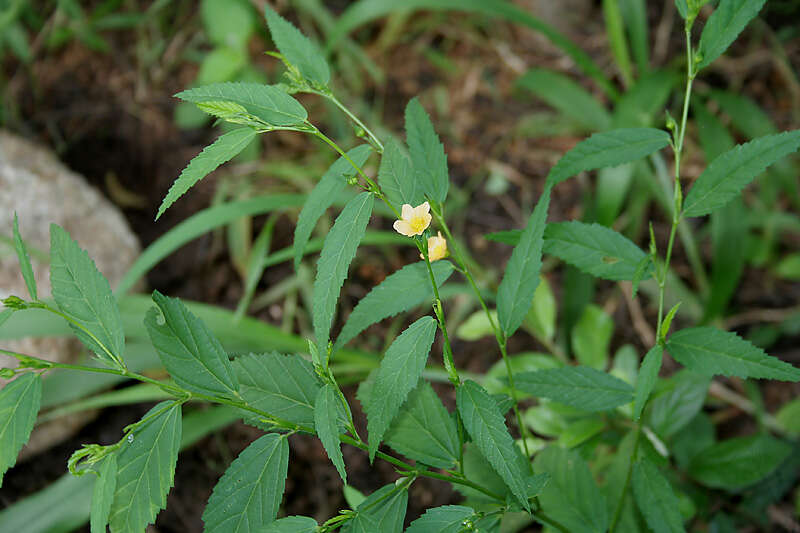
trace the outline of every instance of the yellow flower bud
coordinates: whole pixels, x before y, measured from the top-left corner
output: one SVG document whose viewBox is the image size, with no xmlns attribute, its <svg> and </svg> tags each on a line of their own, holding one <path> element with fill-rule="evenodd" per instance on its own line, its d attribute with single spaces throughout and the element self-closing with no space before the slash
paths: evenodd
<svg viewBox="0 0 800 533">
<path fill-rule="evenodd" d="M 448 256 L 448 251 L 446 239 L 442 235 L 439 231 L 437 236 L 428 237 L 428 251 L 429 259 L 431 262 L 442 259 Z M 421 258 L 424 259 L 424 258 L 421 254 Z"/>
</svg>

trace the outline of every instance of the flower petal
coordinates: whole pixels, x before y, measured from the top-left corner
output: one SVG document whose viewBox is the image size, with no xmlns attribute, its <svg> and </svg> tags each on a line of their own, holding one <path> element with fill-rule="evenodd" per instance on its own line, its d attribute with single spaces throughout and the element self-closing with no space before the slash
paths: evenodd
<svg viewBox="0 0 800 533">
<path fill-rule="evenodd" d="M 406 236 L 413 236 L 414 234 L 410 224 L 404 220 L 396 220 L 393 225 L 393 228 L 399 233 Z"/>
<path fill-rule="evenodd" d="M 414 208 L 409 204 L 403 204 L 401 210 L 401 215 L 402 219 L 407 221 L 413 217 L 414 213 Z"/>
</svg>

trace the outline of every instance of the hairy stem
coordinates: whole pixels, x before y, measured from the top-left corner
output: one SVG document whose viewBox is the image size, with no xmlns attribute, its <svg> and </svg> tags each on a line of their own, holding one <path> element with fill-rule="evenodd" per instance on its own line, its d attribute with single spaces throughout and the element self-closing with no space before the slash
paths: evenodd
<svg viewBox="0 0 800 533">
<path fill-rule="evenodd" d="M 473 278 L 466 263 L 463 258 L 447 225 L 442 214 L 434 208 L 433 215 L 439 225 L 445 233 L 449 242 L 453 243 L 452 252 L 453 256 L 476 296 L 488 319 L 496 338 L 506 370 L 513 403 L 513 408 L 523 442 L 526 457 L 530 458 L 530 453 L 528 447 L 528 441 L 529 433 L 527 427 L 523 422 L 519 408 L 518 396 L 514 381 L 510 360 L 507 354 L 506 345 L 506 341 Z"/>
<path fill-rule="evenodd" d="M 340 101 L 331 93 L 327 94 L 317 93 L 328 99 L 347 115 L 354 123 L 364 130 L 371 140 L 371 142 L 379 153 L 383 153 L 384 147 L 383 145 L 376 135 L 353 113 Z"/>
<path fill-rule="evenodd" d="M 434 275 L 429 257 L 427 244 L 423 236 L 417 243 L 426 264 L 434 296 L 433 309 L 442 332 L 444 341 L 443 354 L 444 363 L 450 380 L 453 385 L 457 387 L 462 384 L 456 368 L 452 348 L 448 334 L 443 310 L 437 284 Z"/>
<path fill-rule="evenodd" d="M 663 330 L 664 308 L 664 296 L 667 276 L 669 269 L 676 232 L 681 220 L 682 198 L 682 191 L 680 181 L 680 166 L 685 137 L 687 120 L 692 86 L 695 75 L 692 49 L 690 28 L 688 23 L 685 30 L 686 44 L 687 78 L 680 124 L 677 131 L 677 135 L 673 147 L 675 172 L 673 190 L 673 207 L 670 233 L 662 267 L 658 275 L 659 294 L 658 299 L 658 310 L 656 334 L 656 343 L 663 343 L 663 336 L 667 333 Z M 630 460 L 620 500 L 617 504 L 608 533 L 613 533 L 621 515 L 624 501 L 629 489 L 633 466 L 641 438 L 641 425 L 637 423 L 633 456 Z"/>
</svg>

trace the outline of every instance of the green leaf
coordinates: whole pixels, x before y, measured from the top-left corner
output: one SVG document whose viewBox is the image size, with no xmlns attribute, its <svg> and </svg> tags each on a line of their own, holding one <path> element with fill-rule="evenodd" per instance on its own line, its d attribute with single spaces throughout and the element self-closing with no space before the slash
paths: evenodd
<svg viewBox="0 0 800 533">
<path fill-rule="evenodd" d="M 366 497 L 362 492 L 355 488 L 349 485 L 345 485 L 343 488 L 343 495 L 348 506 L 352 509 L 356 509 L 366 498 Z"/>
<path fill-rule="evenodd" d="M 585 461 L 575 452 L 555 446 L 549 446 L 537 454 L 534 461 L 534 471 L 550 474 L 550 481 L 539 496 L 542 507 L 547 510 L 548 515 L 566 527 L 568 531 L 591 533 L 604 533 L 608 526 L 608 516 L 605 499 L 597 486 Z"/>
<path fill-rule="evenodd" d="M 679 432 L 671 439 L 670 445 L 670 449 L 677 465 L 680 469 L 685 471 L 688 467 L 693 457 L 708 447 L 714 444 L 715 440 L 715 427 L 710 417 L 705 413 L 701 411 Z"/>
<path fill-rule="evenodd" d="M 647 272 L 651 272 L 653 263 L 652 256 L 649 254 L 641 260 L 638 265 L 631 280 L 632 284 L 632 297 L 635 298 L 637 294 L 640 284 Z"/>
<path fill-rule="evenodd" d="M 321 354 L 327 354 L 330 335 L 330 329 L 341 287 L 347 275 L 348 268 L 355 254 L 360 241 L 364 234 L 371 215 L 374 199 L 371 193 L 363 192 L 348 202 L 336 220 L 325 240 L 317 266 L 317 273 L 313 290 L 313 326 L 318 348 Z"/>
<path fill-rule="evenodd" d="M 342 346 L 351 340 L 368 327 L 386 318 L 411 309 L 420 304 L 432 301 L 433 295 L 427 267 L 423 260 L 406 266 L 387 277 L 360 300 L 349 316 L 338 337 L 336 343 L 337 348 Z M 454 270 L 453 263 L 443 260 L 433 262 L 431 266 L 439 288 L 449 278 Z"/>
<path fill-rule="evenodd" d="M 15 309 L 13 309 L 7 308 L 0 312 L 0 326 L 2 326 L 11 316 L 15 311 Z"/>
<path fill-rule="evenodd" d="M 638 506 L 645 518 L 649 527 L 656 533 L 673 533 L 684 532 L 683 521 L 679 508 L 679 502 L 668 480 L 661 474 L 656 466 L 646 459 L 642 459 L 635 464 L 633 474 L 633 490 Z"/>
<path fill-rule="evenodd" d="M 244 82 L 226 82 L 207 85 L 179 92 L 175 96 L 179 99 L 197 104 L 201 104 L 205 102 L 231 102 L 241 105 L 250 114 L 272 127 L 276 128 L 297 126 L 305 123 L 307 116 L 305 108 L 296 100 L 279 87 L 275 86 Z"/>
<path fill-rule="evenodd" d="M 244 49 L 255 28 L 255 18 L 252 7 L 245 0 L 203 0 L 201 4 L 201 14 L 204 28 L 210 40 L 217 46 L 228 46 L 238 49 Z"/>
<path fill-rule="evenodd" d="M 339 398 L 333 385 L 327 384 L 318 391 L 314 406 L 314 415 L 315 429 L 328 455 L 345 484 L 347 483 L 345 466 L 340 446 L 340 427 L 338 418 L 339 410 Z"/>
<path fill-rule="evenodd" d="M 752 19 L 756 16 L 763 6 L 766 0 L 721 0 L 719 4 L 704 26 L 699 45 L 698 52 L 702 59 L 696 68 L 701 69 L 709 65 L 725 51 Z"/>
<path fill-rule="evenodd" d="M 666 337 L 669 332 L 671 324 L 679 308 L 680 308 L 681 302 L 677 302 L 667 313 L 664 317 L 661 326 L 660 339 L 658 339 L 658 343 L 663 343 Z"/>
<path fill-rule="evenodd" d="M 661 130 L 650 128 L 627 128 L 598 133 L 579 143 L 573 148 L 553 167 L 548 175 L 546 185 L 551 187 L 581 172 L 604 167 L 611 167 L 634 161 L 666 147 L 670 140 L 669 134 Z"/>
<path fill-rule="evenodd" d="M 409 458 L 437 468 L 454 468 L 459 457 L 458 448 L 459 439 L 455 423 L 430 384 L 420 379 L 419 385 L 409 393 L 406 401 L 400 409 L 384 436 L 384 442 L 393 449 Z M 358 390 L 358 397 L 363 406 L 368 404 L 372 395 L 373 380 L 363 381 Z"/>
<path fill-rule="evenodd" d="M 605 21 L 606 33 L 609 43 L 609 47 L 615 62 L 625 86 L 630 86 L 633 81 L 633 75 L 629 50 L 627 41 L 625 37 L 625 32 L 623 18 L 619 3 L 619 0 L 603 0 L 603 10 Z"/>
<path fill-rule="evenodd" d="M 800 130 L 793 130 L 778 134 L 762 137 L 738 146 L 714 159 L 711 163 L 695 182 L 685 199 L 683 206 L 683 215 L 689 217 L 702 216 L 722 207 L 739 194 L 741 190 L 768 167 L 782 158 L 796 151 L 800 146 Z"/>
<path fill-rule="evenodd" d="M 177 200 L 198 182 L 224 163 L 236 156 L 250 143 L 257 134 L 255 130 L 249 127 L 242 127 L 221 135 L 215 142 L 203 149 L 201 153 L 192 159 L 172 185 L 160 205 L 156 216 L 156 220 Z"/>
<path fill-rule="evenodd" d="M 654 345 L 647 353 L 642 363 L 640 371 L 636 382 L 633 418 L 637 421 L 640 417 L 643 409 L 649 398 L 653 388 L 657 380 L 662 361 L 663 350 L 660 345 Z"/>
<path fill-rule="evenodd" d="M 666 102 L 671 95 L 679 79 L 674 71 L 662 70 L 649 73 L 643 76 L 631 87 L 624 93 L 615 105 L 612 126 L 618 128 L 648 127 L 654 124 L 663 124 L 663 115 Z"/>
<path fill-rule="evenodd" d="M 273 522 L 262 529 L 258 530 L 261 533 L 316 533 L 318 529 L 317 521 L 309 517 L 297 516 L 289 516 L 291 517 L 282 518 Z"/>
<path fill-rule="evenodd" d="M 416 98 L 412 98 L 407 105 L 405 112 L 405 124 L 407 141 L 417 181 L 422 185 L 423 192 L 433 201 L 443 203 L 447 195 L 449 184 L 449 176 L 445 152 L 428 114 Z"/>
<path fill-rule="evenodd" d="M 595 200 L 596 220 L 601 225 L 611 227 L 622 209 L 625 200 L 633 184 L 636 167 L 636 163 L 629 163 L 615 167 L 603 168 L 598 171 L 596 181 L 594 195 Z"/>
<path fill-rule="evenodd" d="M 151 296 L 158 308 L 151 308 L 144 319 L 151 341 L 157 352 L 162 363 L 176 383 L 185 389 L 213 396 L 235 396 L 240 387 L 227 354 L 219 341 L 202 321 L 189 311 L 179 299 L 167 297 L 155 290 Z"/>
<path fill-rule="evenodd" d="M 540 279 L 539 275 L 541 268 L 542 252 L 547 215 L 550 199 L 550 189 L 546 187 L 528 221 L 527 225 L 520 236 L 519 243 L 515 246 L 511 256 L 506 266 L 506 270 L 497 292 L 497 305 L 499 326 L 506 337 L 510 337 L 519 327 L 530 309 L 533 298 Z"/>
<path fill-rule="evenodd" d="M 215 486 L 202 517 L 206 533 L 246 533 L 259 532 L 276 517 L 283 495 L 288 466 L 289 449 L 287 436 L 274 433 L 268 433 L 250 444 L 232 463 Z"/>
<path fill-rule="evenodd" d="M 775 416 L 777 420 L 786 431 L 791 435 L 796 436 L 800 436 L 800 398 L 795 398 L 782 406 L 778 411 Z"/>
<path fill-rule="evenodd" d="M 297 68 L 301 75 L 308 80 L 322 86 L 327 86 L 330 80 L 330 69 L 325 59 L 325 54 L 309 39 L 300 32 L 295 26 L 279 15 L 270 6 L 265 6 L 265 14 L 272 40 L 286 60 Z"/>
<path fill-rule="evenodd" d="M 77 337 L 106 364 L 115 367 L 123 355 L 125 342 L 122 324 L 118 307 L 106 278 L 98 271 L 94 262 L 62 228 L 51 224 L 50 275 L 53 297 L 61 310 L 65 315 L 82 326 L 78 327 L 70 322 L 70 326 Z"/>
<path fill-rule="evenodd" d="M 0 487 L 5 472 L 16 463 L 17 457 L 22 447 L 28 440 L 35 423 L 41 400 L 42 385 L 40 375 L 29 371 L 8 383 L 0 391 Z"/>
<path fill-rule="evenodd" d="M 800 369 L 794 367 L 790 364 L 768 355 L 764 351 L 733 333 L 710 327 L 701 327 L 681 330 L 672 334 L 667 343 L 666 348 L 675 359 L 685 366 L 701 374 L 712 375 L 716 374 L 748 378 L 775 379 L 785 381 L 800 381 Z"/>
<path fill-rule="evenodd" d="M 583 443 L 589 439 L 602 432 L 606 426 L 604 420 L 597 418 L 582 418 L 569 423 L 563 432 L 559 433 L 558 444 L 567 449 L 573 448 Z"/>
<path fill-rule="evenodd" d="M 337 161 L 332 164 L 309 195 L 299 215 L 295 230 L 293 246 L 295 269 L 298 266 L 315 225 L 326 209 L 332 205 L 335 200 L 346 187 L 347 179 L 355 174 L 356 170 L 344 157 L 340 157 Z M 363 166 L 371 152 L 371 146 L 364 144 L 356 147 L 347 152 L 348 157 L 359 167 Z"/>
<path fill-rule="evenodd" d="M 730 126 L 749 140 L 768 135 L 779 133 L 776 125 L 770 117 L 755 100 L 740 92 L 713 90 L 708 93 L 708 100 L 719 106 L 720 110 L 730 117 Z M 732 149 L 734 143 L 730 133 L 726 133 L 725 141 L 731 140 L 730 145 L 725 149 Z M 693 105 L 693 112 L 696 112 Z"/>
<path fill-rule="evenodd" d="M 657 388 L 649 404 L 649 424 L 660 437 L 666 439 L 674 435 L 688 424 L 697 414 L 701 409 L 707 394 L 710 378 L 684 369 L 663 382 L 663 387 Z"/>
<path fill-rule="evenodd" d="M 526 510 L 530 509 L 524 475 L 529 471 L 526 459 L 520 453 L 506 427 L 504 417 L 500 412 L 494 399 L 479 385 L 469 379 L 457 388 L 457 406 L 464 425 L 473 442 L 495 471 L 504 481 L 518 501 Z"/>
<path fill-rule="evenodd" d="M 479 484 L 488 490 L 502 497 L 504 501 L 511 502 L 515 498 L 503 480 L 495 471 L 491 465 L 484 457 L 473 442 L 465 442 L 463 457 L 463 468 L 465 477 Z M 463 495 L 467 501 L 477 505 L 489 503 L 496 504 L 497 500 L 482 492 L 463 485 L 454 484 L 453 488 Z"/>
<path fill-rule="evenodd" d="M 111 453 L 103 460 L 98 473 L 98 478 L 95 480 L 91 505 L 90 523 L 91 529 L 91 533 L 106 533 L 106 526 L 107 526 L 117 484 L 117 453 Z"/>
<path fill-rule="evenodd" d="M 757 482 L 771 473 L 788 457 L 792 450 L 790 445 L 767 434 L 761 434 L 752 436 L 732 438 L 710 446 L 692 458 L 688 471 L 691 477 L 709 487 L 730 490 L 737 490 Z"/>
<path fill-rule="evenodd" d="M 135 429 L 123 443 L 117 458 L 118 465 L 117 484 L 110 515 L 110 529 L 116 532 L 143 532 L 147 525 L 153 523 L 158 512 L 165 507 L 167 494 L 174 481 L 174 475 L 181 438 L 181 405 L 169 400 L 156 405 L 143 418 L 144 424 Z"/>
<path fill-rule="evenodd" d="M 641 435 L 637 436 L 637 431 L 631 428 L 621 439 L 613 456 L 609 459 L 609 463 L 603 475 L 604 483 L 602 490 L 605 497 L 607 513 L 612 516 L 616 511 L 617 507 L 621 507 L 620 515 L 617 523 L 616 530 L 621 532 L 646 533 L 648 530 L 637 509 L 632 490 L 628 490 L 630 483 L 627 473 L 632 472 L 631 467 L 644 452 L 647 441 L 640 441 Z M 636 446 L 637 442 L 642 445 Z"/>
<path fill-rule="evenodd" d="M 251 354 L 238 357 L 234 360 L 233 365 L 240 384 L 240 394 L 249 405 L 276 417 L 300 425 L 312 427 L 314 423 L 314 405 L 320 386 L 310 363 L 298 355 L 281 355 L 275 351 L 263 354 Z"/>
<path fill-rule="evenodd" d="M 475 511 L 472 508 L 458 505 L 447 505 L 428 509 L 420 518 L 410 524 L 404 533 L 460 533 L 463 529 L 465 521 L 475 515 Z"/>
<path fill-rule="evenodd" d="M 749 228 L 748 211 L 741 198 L 736 198 L 727 205 L 711 214 L 710 220 L 712 247 L 712 264 L 710 293 L 704 309 L 704 322 L 723 314 L 728 303 L 738 287 L 748 256 L 747 246 L 742 246 L 742 242 L 747 242 L 749 238 Z"/>
<path fill-rule="evenodd" d="M 712 100 L 716 103 L 718 100 L 716 93 L 708 102 L 692 101 L 692 109 L 697 126 L 697 132 L 701 146 L 703 150 L 706 162 L 710 162 L 723 153 L 733 149 L 735 145 L 735 141 L 732 135 L 728 129 L 716 115 L 712 114 L 708 107 L 708 103 Z M 769 131 L 763 134 L 776 133 L 773 131 Z M 719 93 L 726 96 L 729 93 Z"/>
<path fill-rule="evenodd" d="M 92 493 L 94 483 L 90 476 L 75 477 L 67 472 L 42 490 L 32 494 L 0 511 L 0 531 L 35 531 L 40 532 L 77 531 L 89 521 Z M 237 417 L 237 411 L 227 405 L 206 410 L 198 410 L 184 417 L 181 444 L 182 450 L 194 444 L 204 436 L 221 429 L 235 421 Z"/>
<path fill-rule="evenodd" d="M 246 216 L 261 214 L 293 207 L 301 207 L 306 199 L 304 195 L 269 194 L 255 196 L 246 200 L 230 202 L 204 209 L 189 217 L 165 233 L 148 246 L 137 259 L 117 285 L 115 292 L 118 296 L 125 295 L 151 269 L 162 260 L 188 242 L 214 229 Z M 292 259 L 291 250 L 285 249 L 278 253 L 284 257 L 278 262 Z"/>
<path fill-rule="evenodd" d="M 683 19 L 687 19 L 688 13 L 688 9 L 687 0 L 674 0 L 676 8 L 680 15 Z"/>
<path fill-rule="evenodd" d="M 406 512 L 408 499 L 408 492 L 406 487 L 399 487 L 393 483 L 382 487 L 368 496 L 356 509 L 356 517 L 348 522 L 342 529 L 342 533 L 401 533 Z"/>
<path fill-rule="evenodd" d="M 14 243 L 20 266 L 21 272 L 30 296 L 32 300 L 38 300 L 36 281 L 34 275 L 29 255 L 27 249 L 19 231 L 19 224 L 17 215 L 15 211 L 14 215 L 13 230 Z"/>
<path fill-rule="evenodd" d="M 437 328 L 437 323 L 432 317 L 426 316 L 417 320 L 398 336 L 388 349 L 376 373 L 375 381 L 369 403 L 364 406 L 368 420 L 369 448 L 371 462 L 384 435 L 411 390 L 415 388 L 424 369 Z"/>
<path fill-rule="evenodd" d="M 378 173 L 378 181 L 384 194 L 396 205 L 406 204 L 417 206 L 425 201 L 425 192 L 417 181 L 412 162 L 404 152 L 399 143 L 393 139 L 389 139 L 385 145 Z"/>
<path fill-rule="evenodd" d="M 507 230 L 490 233 L 483 235 L 487 240 L 515 246 L 520 242 L 520 238 L 523 230 L 516 229 L 514 230 Z"/>
<path fill-rule="evenodd" d="M 527 371 L 536 371 L 544 369 L 557 368 L 564 365 L 550 354 L 534 352 L 526 352 L 521 354 L 511 355 L 508 359 L 513 375 Z M 501 394 L 509 396 L 511 392 L 507 382 L 503 382 L 507 375 L 507 370 L 505 361 L 501 360 L 495 363 L 486 373 L 483 383 L 484 388 L 491 394 Z"/>
<path fill-rule="evenodd" d="M 610 316 L 601 308 L 593 304 L 585 306 L 580 318 L 572 329 L 571 334 L 572 345 L 575 356 L 579 363 L 597 369 L 602 369 L 607 366 L 609 358 L 609 347 L 614 329 L 614 323 Z"/>
<path fill-rule="evenodd" d="M 588 224 L 576 221 L 557 223 L 550 223 L 545 230 L 544 251 L 560 258 L 586 273 L 608 280 L 631 280 L 639 264 L 646 255 L 643 251 L 627 238 L 610 228 L 597 224 Z"/>
<path fill-rule="evenodd" d="M 577 83 L 562 74 L 546 69 L 532 69 L 527 72 L 516 81 L 516 85 L 530 91 L 545 102 L 590 131 L 600 131 L 608 129 L 611 123 L 611 118 L 608 112 L 596 98 Z"/>
<path fill-rule="evenodd" d="M 484 310 L 481 309 L 474 312 L 465 319 L 456 329 L 455 336 L 461 340 L 474 341 L 493 334 L 492 323 Z M 488 311 L 496 323 L 497 318 L 497 313 L 493 310 Z"/>
<path fill-rule="evenodd" d="M 620 8 L 630 40 L 632 51 L 637 65 L 639 77 L 648 72 L 649 67 L 649 59 L 650 57 L 647 12 L 647 4 L 645 0 L 622 0 L 620 4 Z"/>
<path fill-rule="evenodd" d="M 517 389 L 537 397 L 544 397 L 586 411 L 600 411 L 609 410 L 633 401 L 633 388 L 625 382 L 611 375 L 589 367 L 578 366 L 557 368 L 521 373 L 515 376 L 515 384 Z"/>
<path fill-rule="evenodd" d="M 538 339 L 551 342 L 554 337 L 556 328 L 557 302 L 550 286 L 546 278 L 540 276 L 540 282 L 535 291 L 531 307 L 524 321 L 523 327 L 529 331 L 532 335 Z"/>
<path fill-rule="evenodd" d="M 800 253 L 794 253 L 784 256 L 777 264 L 774 271 L 776 276 L 783 279 L 792 280 L 800 280 Z"/>
</svg>

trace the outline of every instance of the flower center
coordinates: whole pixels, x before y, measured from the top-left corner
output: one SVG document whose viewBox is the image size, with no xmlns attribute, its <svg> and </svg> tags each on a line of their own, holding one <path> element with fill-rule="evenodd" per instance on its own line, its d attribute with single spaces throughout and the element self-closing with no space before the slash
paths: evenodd
<svg viewBox="0 0 800 533">
<path fill-rule="evenodd" d="M 422 217 L 414 217 L 409 221 L 409 225 L 410 225 L 414 233 L 422 233 L 426 229 L 427 225 L 427 221 Z"/>
</svg>

